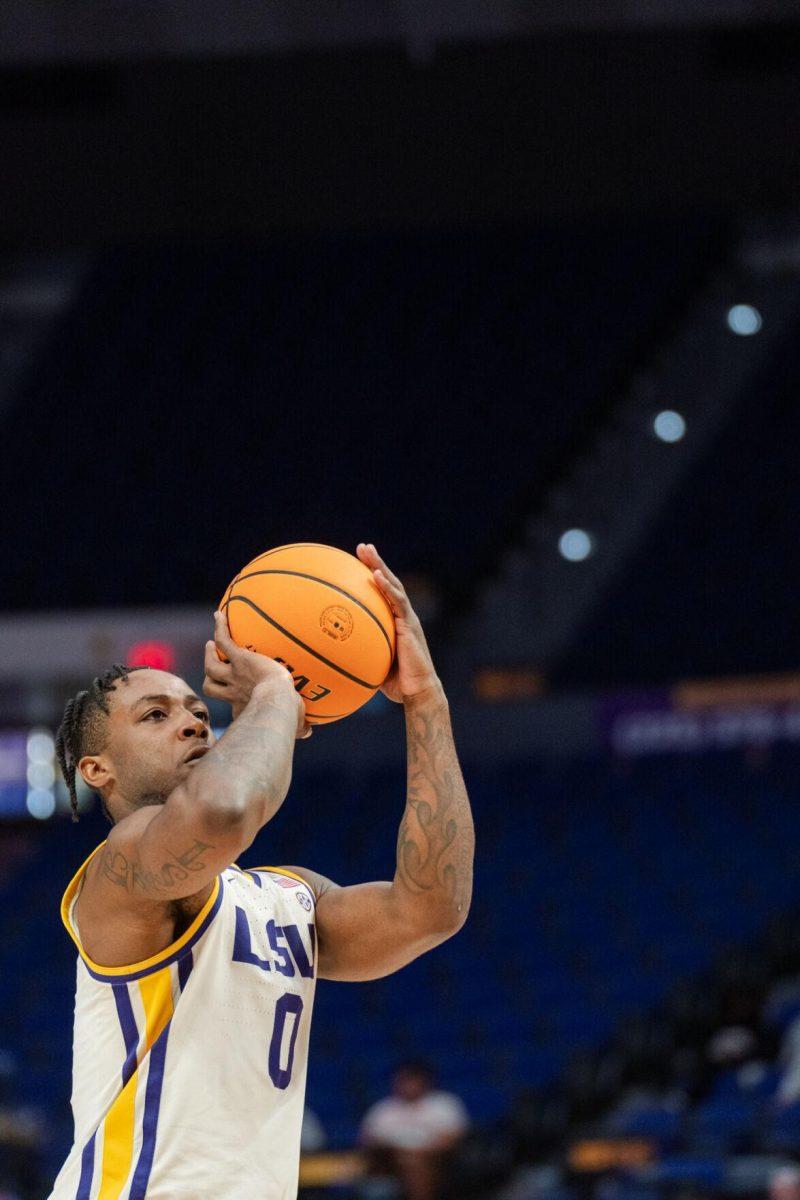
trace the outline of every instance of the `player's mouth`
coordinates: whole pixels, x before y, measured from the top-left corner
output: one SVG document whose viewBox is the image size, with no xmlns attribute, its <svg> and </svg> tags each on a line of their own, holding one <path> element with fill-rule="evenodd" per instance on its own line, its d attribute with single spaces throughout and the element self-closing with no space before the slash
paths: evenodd
<svg viewBox="0 0 800 1200">
<path fill-rule="evenodd" d="M 188 755 L 183 760 L 185 764 L 192 763 L 198 761 L 208 753 L 211 747 L 203 744 L 192 749 Z"/>
</svg>

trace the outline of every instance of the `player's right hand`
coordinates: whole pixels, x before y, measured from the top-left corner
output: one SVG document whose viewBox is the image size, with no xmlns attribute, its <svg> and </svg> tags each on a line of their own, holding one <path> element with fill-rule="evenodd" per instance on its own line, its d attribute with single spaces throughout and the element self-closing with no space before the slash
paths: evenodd
<svg viewBox="0 0 800 1200">
<path fill-rule="evenodd" d="M 249 702 L 255 688 L 272 699 L 295 710 L 297 715 L 297 738 L 308 738 L 313 729 L 305 720 L 305 705 L 295 688 L 291 675 L 285 666 L 266 656 L 238 646 L 231 637 L 226 616 L 223 612 L 215 612 L 214 639 L 207 642 L 205 648 L 203 693 L 211 698 L 223 700 L 231 704 L 233 720 L 237 718 Z"/>
</svg>

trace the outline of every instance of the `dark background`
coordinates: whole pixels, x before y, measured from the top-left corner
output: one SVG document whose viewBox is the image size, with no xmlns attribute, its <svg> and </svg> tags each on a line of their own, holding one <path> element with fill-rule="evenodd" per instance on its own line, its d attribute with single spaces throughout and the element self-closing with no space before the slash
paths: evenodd
<svg viewBox="0 0 800 1200">
<path fill-rule="evenodd" d="M 797 102 L 800 25 L 759 25 L 725 29 L 550 33 L 509 43 L 441 44 L 429 62 L 412 62 L 400 46 L 215 60 L 14 67 L 4 70 L 0 86 L 6 199 L 3 240 L 8 247 L 65 247 L 121 237 L 147 241 L 166 235 L 285 232 L 501 224 L 612 211 L 678 213 L 700 209 L 735 214 L 793 206 L 798 178 L 797 139 L 783 135 Z"/>
<path fill-rule="evenodd" d="M 2 441 L 0 647 L 0 1187 L 22 1200 L 43 1200 L 70 1144 L 69 1081 L 74 954 L 56 919 L 62 887 L 107 828 L 88 794 L 74 829 L 58 782 L 32 783 L 30 731 L 53 737 L 65 699 L 134 643 L 161 638 L 194 684 L 211 610 L 237 568 L 266 547 L 292 541 L 376 542 L 410 587 L 445 685 L 478 829 L 475 906 L 463 934 L 387 982 L 319 988 L 307 1095 L 335 1152 L 353 1147 L 365 1109 L 386 1093 L 395 1063 L 420 1054 L 467 1104 L 475 1127 L 454 1160 L 442 1194 L 463 1200 L 698 1200 L 702 1197 L 798 1199 L 775 1191 L 774 1172 L 800 1163 L 800 1109 L 789 1085 L 800 993 L 796 791 L 800 702 L 798 426 L 800 13 L 778 4 L 680 16 L 681 6 L 564 5 L 547 29 L 514 5 L 454 11 L 335 6 L 354 35 L 307 39 L 310 8 L 247 45 L 247 14 L 233 6 L 223 38 L 165 4 L 71 13 L 53 3 L 0 16 L 0 96 L 0 437 Z M 404 791 L 402 715 L 380 699 L 299 747 L 291 797 L 249 861 L 301 862 L 345 883 L 390 876 Z M 558 557 L 559 534 L 577 524 L 592 534 L 592 555 L 579 564 Z M 674 448 L 655 440 L 652 419 L 665 408 L 686 415 L 686 437 Z M 737 338 L 727 320 L 741 302 L 758 310 L 759 335 Z M 579 1149 L 597 1140 L 611 1158 L 584 1171 Z M 621 1163 L 635 1140 L 645 1159 L 634 1169 Z M 418 36 L 422 15 L 436 21 L 436 36 Z"/>
</svg>

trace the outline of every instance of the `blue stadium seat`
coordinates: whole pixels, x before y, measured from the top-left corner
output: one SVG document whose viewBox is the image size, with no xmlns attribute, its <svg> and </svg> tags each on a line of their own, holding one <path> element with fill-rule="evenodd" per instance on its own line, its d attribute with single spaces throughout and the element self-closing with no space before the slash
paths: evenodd
<svg viewBox="0 0 800 1200">
<path fill-rule="evenodd" d="M 174 246 L 108 250 L 98 258 L 73 309 L 66 315 L 14 409 L 4 414 L 4 441 L 18 449 L 5 466 L 4 484 L 17 502 L 0 510 L 0 538 L 18 567 L 5 582 L 3 605 L 28 608 L 36 595 L 53 605 L 167 603 L 217 596 L 229 574 L 266 546 L 308 538 L 351 547 L 369 530 L 396 569 L 425 572 L 447 589 L 469 580 L 481 557 L 498 553 L 497 530 L 518 517 L 529 489 L 546 476 L 593 411 L 624 380 L 648 340 L 693 286 L 698 266 L 714 252 L 707 223 L 684 218 L 679 222 L 525 232 L 310 238 L 251 246 Z M 206 429 L 224 412 L 228 470 L 218 482 L 196 544 L 189 528 L 177 542 L 156 509 L 179 511 L 184 499 L 171 464 L 176 443 L 200 477 L 218 477 L 218 463 Z M 92 444 L 98 461 L 114 461 L 118 490 L 98 506 L 93 481 L 74 472 L 59 435 L 66 410 L 75 444 Z M 132 519 L 137 541 L 114 572 L 93 573 L 94 556 Z M 83 516 L 79 540 L 58 507 L 40 517 L 41 480 L 56 494 L 67 484 Z M 109 419 L 108 395 L 118 412 L 133 411 L 148 440 L 132 438 L 128 422 Z M 470 520 L 452 521 L 453 494 Z M 37 413 L 37 438 L 25 437 L 32 410 Z M 494 419 L 497 396 L 502 396 L 503 421 Z M 30 517 L 22 534 L 18 512 Z"/>
<path fill-rule="evenodd" d="M 480 826 L 491 827 L 494 845 L 531 847 L 497 895 L 496 874 L 480 855 L 473 911 L 464 932 L 392 978 L 362 985 L 319 983 L 309 1073 L 309 1101 L 340 1144 L 351 1144 L 366 1105 L 387 1093 L 393 1068 L 402 1057 L 427 1057 L 440 1069 L 443 1083 L 463 1091 L 475 1120 L 489 1120 L 518 1092 L 556 1079 L 578 1046 L 597 1047 L 625 1020 L 666 996 L 682 963 L 709 965 L 717 936 L 731 943 L 756 932 L 762 920 L 740 888 L 741 863 L 771 884 L 765 891 L 775 914 L 800 890 L 800 808 L 776 803 L 794 754 L 765 764 L 760 772 L 744 771 L 737 755 L 720 756 L 711 772 L 695 760 L 635 763 L 621 780 L 609 764 L 594 760 L 564 765 L 558 773 L 523 760 L 491 779 L 480 764 L 464 763 Z M 29 1057 L 23 1088 L 58 1117 L 68 1099 L 74 953 L 57 917 L 60 891 L 77 864 L 106 832 L 96 814 L 73 828 L 58 823 L 40 828 L 33 848 L 10 881 L 9 919 L 0 925 L 0 989 L 4 1034 Z M 315 823 L 298 822 L 286 805 L 248 853 L 247 862 L 302 862 L 345 881 L 369 878 L 375 846 L 350 835 L 351 782 L 331 775 L 321 795 L 319 778 L 298 768 L 293 786 L 299 798 L 307 788 L 318 796 Z M 714 1148 L 745 1143 L 763 1114 L 765 1134 L 777 1148 L 800 1148 L 800 1119 L 795 1111 L 773 1112 L 769 1106 L 777 1075 L 772 1071 L 749 1089 L 724 1074 L 688 1126 L 696 1145 Z M 374 824 L 386 829 L 384 855 L 390 859 L 402 777 L 384 773 L 367 781 Z M 669 1139 L 675 1134 L 677 1117 L 645 1112 L 628 1116 L 627 1132 Z M 33 960 L 28 953 L 32 938 L 39 949 Z"/>
<path fill-rule="evenodd" d="M 721 1098 L 713 1098 L 698 1107 L 693 1113 L 690 1128 L 691 1141 L 696 1147 L 713 1148 L 723 1151 L 748 1148 L 746 1144 L 753 1140 L 761 1110 L 760 1098 L 735 1095 Z"/>
<path fill-rule="evenodd" d="M 704 1191 L 713 1191 L 721 1186 L 725 1176 L 725 1160 L 720 1157 L 701 1157 L 689 1155 L 666 1156 L 658 1165 L 647 1172 L 649 1180 L 662 1186 L 685 1187 L 694 1187 Z"/>
<path fill-rule="evenodd" d="M 666 1145 L 674 1143 L 680 1132 L 684 1122 L 684 1114 L 678 1111 L 652 1107 L 625 1112 L 614 1119 L 610 1126 L 616 1134 L 623 1136 L 653 1138 Z"/>
</svg>

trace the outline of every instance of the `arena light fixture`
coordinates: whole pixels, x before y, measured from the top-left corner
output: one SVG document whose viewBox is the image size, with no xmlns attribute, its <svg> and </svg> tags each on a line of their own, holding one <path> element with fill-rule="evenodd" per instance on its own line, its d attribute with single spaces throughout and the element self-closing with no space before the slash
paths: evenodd
<svg viewBox="0 0 800 1200">
<path fill-rule="evenodd" d="M 558 543 L 558 551 L 565 560 L 572 562 L 579 562 L 584 560 L 591 554 L 593 547 L 592 537 L 584 530 L 580 528 L 572 528 L 561 534 Z"/>
<path fill-rule="evenodd" d="M 29 761 L 26 774 L 28 786 L 34 790 L 47 790 L 52 791 L 55 783 L 55 772 L 52 762 L 40 761 Z"/>
<path fill-rule="evenodd" d="M 730 307 L 726 318 L 729 329 L 738 336 L 744 337 L 753 336 L 759 332 L 763 324 L 761 314 L 754 306 L 747 304 L 738 304 Z"/>
<path fill-rule="evenodd" d="M 686 434 L 686 421 L 680 413 L 674 410 L 663 410 L 656 415 L 653 422 L 653 429 L 657 438 L 663 442 L 673 444 L 681 440 Z"/>
<path fill-rule="evenodd" d="M 31 730 L 26 740 L 26 751 L 27 757 L 26 780 L 28 787 L 26 799 L 26 807 L 31 816 L 39 820 L 45 820 L 52 816 L 56 809 L 55 786 L 55 768 L 54 763 L 55 745 L 52 733 L 48 729 L 37 728 Z"/>
<path fill-rule="evenodd" d="M 48 730 L 34 729 L 28 735 L 26 745 L 27 756 L 30 763 L 52 762 L 55 752 L 55 745 L 53 736 Z"/>
<path fill-rule="evenodd" d="M 131 667 L 143 667 L 170 672 L 174 670 L 176 662 L 176 651 L 174 645 L 166 641 L 154 640 L 146 640 L 131 645 L 126 652 L 125 659 L 127 665 Z"/>
<path fill-rule="evenodd" d="M 48 819 L 54 814 L 56 807 L 55 797 L 51 790 L 33 788 L 27 792 L 26 805 L 28 811 L 35 819 L 42 820 Z"/>
</svg>

